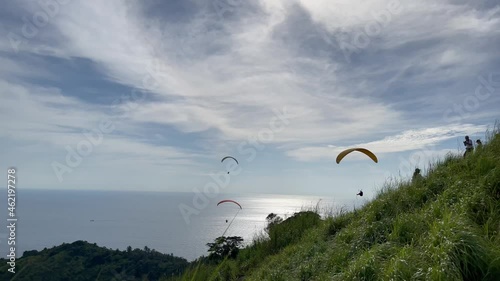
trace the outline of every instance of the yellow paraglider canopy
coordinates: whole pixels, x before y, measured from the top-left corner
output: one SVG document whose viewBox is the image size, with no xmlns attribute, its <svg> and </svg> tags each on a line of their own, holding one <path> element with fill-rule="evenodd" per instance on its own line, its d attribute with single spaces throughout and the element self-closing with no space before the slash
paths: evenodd
<svg viewBox="0 0 500 281">
<path fill-rule="evenodd" d="M 358 151 L 363 153 L 368 156 L 376 163 L 378 163 L 378 160 L 375 154 L 374 154 L 370 151 L 368 149 L 362 148 L 349 148 L 351 149 L 347 149 L 339 153 L 336 159 L 336 163 L 339 164 L 342 159 L 348 154 L 354 151 Z"/>
</svg>

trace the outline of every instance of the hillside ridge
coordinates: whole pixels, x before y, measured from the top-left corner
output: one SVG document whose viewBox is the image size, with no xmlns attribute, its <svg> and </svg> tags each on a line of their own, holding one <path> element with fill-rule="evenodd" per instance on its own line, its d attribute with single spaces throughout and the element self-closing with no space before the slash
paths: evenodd
<svg viewBox="0 0 500 281">
<path fill-rule="evenodd" d="M 271 280 L 275 281 L 310 280 L 497 280 L 500 275 L 500 137 L 498 127 L 488 134 L 486 143 L 465 158 L 461 155 L 449 154 L 442 160 L 431 165 L 424 176 L 415 180 L 391 179 L 379 190 L 375 198 L 362 207 L 352 211 L 336 210 L 335 215 L 324 219 L 301 218 L 302 214 L 271 226 L 268 234 L 256 238 L 251 245 L 241 250 L 236 258 L 229 258 L 216 262 L 201 258 L 193 263 L 183 276 L 168 280 L 247 280 Z"/>
</svg>

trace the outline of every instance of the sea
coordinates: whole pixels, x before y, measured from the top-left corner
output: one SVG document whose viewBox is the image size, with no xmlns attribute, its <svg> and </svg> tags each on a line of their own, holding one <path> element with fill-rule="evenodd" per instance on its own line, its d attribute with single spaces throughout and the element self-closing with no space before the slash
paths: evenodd
<svg viewBox="0 0 500 281">
<path fill-rule="evenodd" d="M 0 192 L 1 211 L 4 227 L 0 228 L 0 255 L 5 258 L 10 247 L 7 243 L 9 236 L 14 235 L 17 258 L 22 256 L 23 252 L 29 250 L 38 250 L 76 241 L 81 240 L 111 249 L 125 250 L 129 246 L 142 249 L 146 246 L 157 251 L 182 257 L 191 262 L 199 257 L 208 255 L 206 244 L 212 242 L 219 236 L 241 236 L 244 240 L 244 245 L 248 245 L 256 236 L 265 235 L 263 231 L 267 224 L 266 217 L 272 212 L 285 219 L 300 211 L 317 209 L 323 217 L 333 214 L 341 208 L 351 209 L 350 201 L 324 197 L 268 194 L 218 194 L 214 198 L 196 197 L 195 193 L 116 191 L 48 190 L 25 189 L 16 194 L 15 217 L 15 230 L 13 235 L 6 226 L 13 221 L 8 221 L 7 192 Z M 216 204 L 225 199 L 237 201 L 242 208 L 231 202 Z"/>
</svg>

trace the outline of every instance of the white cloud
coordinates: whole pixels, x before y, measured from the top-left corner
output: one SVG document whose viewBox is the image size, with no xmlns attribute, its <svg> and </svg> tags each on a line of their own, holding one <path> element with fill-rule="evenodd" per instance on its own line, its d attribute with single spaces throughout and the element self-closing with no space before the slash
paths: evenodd
<svg viewBox="0 0 500 281">
<path fill-rule="evenodd" d="M 143 81 L 154 63 L 161 65 L 161 73 L 155 73 L 159 85 L 152 90 L 166 101 L 144 106 L 139 110 L 131 113 L 131 119 L 143 122 L 159 122 L 172 125 L 185 132 L 202 131 L 213 128 L 221 132 L 223 137 L 236 140 L 244 138 L 267 126 L 274 110 L 286 106 L 295 118 L 285 132 L 276 136 L 275 142 L 319 142 L 340 136 L 359 136 L 361 131 L 367 133 L 384 124 L 396 124 L 400 114 L 384 104 L 362 97 L 350 96 L 351 84 L 339 84 L 326 95 L 318 93 L 314 88 L 305 88 L 299 84 L 300 80 L 289 76 L 289 66 L 284 67 L 282 61 L 294 61 L 280 43 L 273 41 L 271 27 L 279 22 L 274 12 L 279 9 L 270 9 L 268 16 L 248 21 L 243 25 L 229 26 L 230 35 L 221 41 L 222 46 L 229 47 L 219 54 L 200 57 L 190 65 L 177 61 L 169 53 L 157 54 L 163 49 L 179 45 L 168 38 L 155 38 L 161 27 L 142 18 L 141 10 L 134 6 L 124 5 L 119 1 L 111 1 L 98 7 L 88 2 L 74 3 L 68 7 L 67 14 L 57 18 L 57 25 L 67 39 L 60 44 L 70 49 L 71 55 L 87 57 L 100 64 L 109 76 L 115 81 L 139 88 L 144 88 Z M 348 116 L 349 124 L 344 121 L 354 107 L 360 113 Z M 183 41 L 188 47 L 193 45 L 189 37 Z M 196 21 L 191 25 L 198 26 L 203 24 Z M 175 31 L 167 28 L 167 35 Z M 151 38 L 147 44 L 142 38 Z M 140 29 L 147 25 L 149 29 Z"/>
<path fill-rule="evenodd" d="M 14 140 L 30 143 L 36 143 L 49 145 L 45 148 L 57 152 L 65 152 L 65 146 L 69 145 L 75 149 L 78 143 L 87 139 L 84 134 L 91 131 L 98 131 L 103 135 L 102 140 L 97 146 L 95 154 L 104 156 L 108 154 L 123 157 L 129 157 L 144 158 L 163 162 L 167 159 L 171 160 L 172 165 L 178 164 L 175 160 L 180 158 L 180 162 L 193 159 L 196 155 L 173 147 L 147 144 L 138 139 L 126 138 L 120 134 L 124 129 L 139 130 L 132 125 L 128 124 L 126 119 L 120 119 L 103 112 L 102 108 L 97 108 L 73 98 L 62 95 L 57 89 L 16 85 L 0 80 L 0 87 L 9 95 L 3 95 L 0 110 L 5 116 L 9 116 L 8 122 L 2 122 L 0 136 Z M 114 129 L 110 132 L 103 132 L 100 127 L 102 122 L 111 122 Z"/>
<path fill-rule="evenodd" d="M 64 6 L 45 29 L 22 47 L 30 53 L 20 63 L 8 54 L 0 56 L 0 74 L 10 82 L 0 81 L 2 92 L 1 114 L 13 120 L 2 124 L 2 138 L 34 144 L 43 144 L 57 150 L 81 141 L 81 130 L 93 128 L 103 119 L 116 118 L 118 130 L 107 137 L 95 157 L 110 162 L 120 158 L 151 164 L 189 164 L 203 156 L 189 152 L 182 139 L 176 139 L 176 146 L 164 144 L 169 140 L 155 138 L 159 144 L 153 145 L 136 136 L 148 125 L 165 127 L 176 131 L 176 136 L 192 140 L 194 134 L 204 152 L 227 151 L 231 145 L 255 135 L 267 127 L 276 110 L 287 109 L 291 121 L 284 131 L 275 134 L 270 153 L 284 153 L 298 161 L 310 161 L 335 158 L 337 152 L 354 142 L 382 154 L 409 151 L 433 146 L 458 135 L 484 130 L 484 126 L 446 124 L 442 117 L 443 111 L 462 101 L 464 93 L 472 94 L 477 84 L 476 76 L 491 70 L 491 65 L 500 58 L 494 44 L 499 38 L 499 7 L 491 9 L 471 9 L 471 3 L 458 4 L 447 1 L 309 1 L 261 0 L 258 4 L 262 9 L 249 10 L 226 22 L 206 10 L 199 10 L 179 22 L 153 15 L 140 3 L 111 0 L 106 2 L 90 1 L 73 1 Z M 147 90 L 151 98 L 116 108 L 84 102 L 71 91 L 57 87 L 57 69 L 49 59 L 43 60 L 36 54 L 49 54 L 65 63 L 74 63 L 73 58 L 89 60 L 107 80 L 134 88 Z M 350 39 L 375 21 L 385 18 L 380 34 L 371 37 L 368 46 L 357 51 L 352 62 L 347 62 L 339 48 L 339 40 Z M 484 124 L 485 119 L 497 116 L 497 111 L 485 107 L 469 113 L 468 123 Z M 40 10 L 36 3 L 26 2 L 22 5 L 29 10 Z M 11 52 L 4 38 L 0 40 L 0 50 Z M 55 86 L 37 85 L 37 79 L 52 82 Z M 482 103 L 493 107 L 499 100 L 491 98 Z M 400 11 L 386 18 L 389 9 Z"/>
<path fill-rule="evenodd" d="M 326 159 L 335 159 L 340 152 L 348 148 L 355 147 L 362 147 L 368 149 L 377 155 L 381 155 L 385 153 L 392 153 L 409 151 L 421 149 L 430 150 L 441 142 L 459 136 L 463 136 L 469 134 L 481 133 L 486 131 L 486 126 L 466 124 L 460 125 L 447 126 L 405 131 L 400 134 L 386 137 L 380 140 L 364 143 L 360 143 L 347 146 L 343 146 L 329 145 L 323 146 L 305 147 L 288 151 L 287 153 L 289 156 L 301 161 L 312 161 Z M 360 159 L 364 159 L 364 157 L 355 154 L 349 158 Z"/>
<path fill-rule="evenodd" d="M 474 10 L 468 10 L 463 13 L 456 16 L 450 19 L 448 26 L 451 30 L 455 30 L 461 32 L 478 32 L 488 34 L 492 32 L 499 33 L 498 26 L 500 23 L 500 19 L 494 16 L 499 14 L 500 10 L 500 6 L 497 7 L 485 12 Z"/>
</svg>

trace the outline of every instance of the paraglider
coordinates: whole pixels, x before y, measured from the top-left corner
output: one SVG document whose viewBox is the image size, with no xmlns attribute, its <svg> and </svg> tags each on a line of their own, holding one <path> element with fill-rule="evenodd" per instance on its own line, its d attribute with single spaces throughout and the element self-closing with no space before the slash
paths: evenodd
<svg viewBox="0 0 500 281">
<path fill-rule="evenodd" d="M 223 158 L 222 157 L 221 163 L 223 163 L 223 161 L 230 158 L 231 159 L 233 159 L 239 166 L 239 163 L 237 159 L 231 156 L 227 156 Z M 226 173 L 229 174 L 229 171 Z"/>
<path fill-rule="evenodd" d="M 236 204 L 239 208 L 238 210 L 232 219 L 222 235 L 223 237 L 231 225 L 238 214 L 241 209 L 242 211 L 242 206 L 237 202 L 233 200 L 225 199 L 227 200 L 221 200 L 221 201 L 217 203 L 217 206 L 224 203 L 231 203 Z M 226 218 L 226 223 L 228 223 L 228 221 Z"/>
<path fill-rule="evenodd" d="M 218 201 L 217 206 L 218 206 L 223 203 L 227 203 L 230 202 L 235 204 L 239 206 L 240 209 L 242 209 L 241 205 L 237 202 L 233 200 L 223 200 L 219 202 Z"/>
<path fill-rule="evenodd" d="M 369 157 L 376 163 L 378 163 L 378 159 L 377 159 L 376 155 L 369 150 L 365 148 L 361 148 L 357 147 L 359 148 L 353 148 L 347 149 L 339 153 L 336 158 L 336 163 L 339 164 L 345 156 L 349 154 L 354 151 L 357 151 L 362 153 Z M 355 195 L 358 196 L 358 194 L 361 198 L 363 196 L 363 192 L 362 190 L 358 190 L 360 191 Z"/>
<path fill-rule="evenodd" d="M 368 149 L 362 148 L 349 148 L 351 149 L 347 149 L 339 153 L 336 159 L 336 163 L 339 164 L 342 159 L 347 155 L 354 151 L 358 151 L 363 153 L 369 157 L 376 163 L 378 163 L 378 160 L 375 154 L 374 154 L 370 151 Z"/>
</svg>

